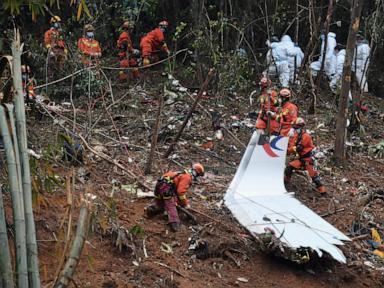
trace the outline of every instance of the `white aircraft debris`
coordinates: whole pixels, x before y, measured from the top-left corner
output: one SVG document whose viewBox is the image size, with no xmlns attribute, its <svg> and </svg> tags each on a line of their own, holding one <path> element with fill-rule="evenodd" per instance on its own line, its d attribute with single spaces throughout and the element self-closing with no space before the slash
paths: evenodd
<svg viewBox="0 0 384 288">
<path fill-rule="evenodd" d="M 259 135 L 254 132 L 236 173 L 225 195 L 225 203 L 239 222 L 253 235 L 257 237 L 269 234 L 279 243 L 277 251 L 288 250 L 296 254 L 315 250 L 320 258 L 324 251 L 341 263 L 346 263 L 346 259 L 341 250 L 335 245 L 343 245 L 343 241 L 350 241 L 350 239 L 294 197 L 293 193 L 288 193 L 285 188 L 283 180 L 288 142 L 288 137 L 272 136 L 270 143 L 259 144 Z M 279 254 L 284 256 L 284 252 Z"/>
</svg>

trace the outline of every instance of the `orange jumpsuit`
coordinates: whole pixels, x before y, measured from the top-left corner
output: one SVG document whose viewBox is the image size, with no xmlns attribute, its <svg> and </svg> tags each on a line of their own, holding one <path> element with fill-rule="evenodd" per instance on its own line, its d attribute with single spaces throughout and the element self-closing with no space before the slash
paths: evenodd
<svg viewBox="0 0 384 288">
<path fill-rule="evenodd" d="M 99 42 L 96 40 L 83 37 L 78 40 L 78 48 L 81 54 L 82 55 L 81 60 L 84 65 L 90 65 L 91 63 L 91 59 L 100 57 L 101 53 L 101 48 Z"/>
<path fill-rule="evenodd" d="M 47 49 L 50 48 L 56 58 L 56 62 L 57 60 L 60 65 L 63 65 L 66 59 L 67 51 L 66 46 L 60 31 L 59 30 L 54 28 L 51 28 L 45 32 L 44 37 L 44 44 Z"/>
<path fill-rule="evenodd" d="M 59 30 L 54 28 L 51 28 L 45 32 L 44 37 L 44 43 L 46 48 L 49 48 L 49 45 L 52 49 L 57 48 L 61 48 L 64 52 L 65 47 L 65 43 Z"/>
<path fill-rule="evenodd" d="M 158 61 L 159 55 L 157 54 L 161 51 L 166 52 L 164 53 L 169 53 L 169 50 L 165 42 L 165 39 L 164 34 L 160 28 L 156 28 L 148 33 L 142 38 L 140 42 L 140 46 L 142 51 L 142 57 L 145 59 L 143 60 L 147 59 L 152 58 L 152 61 Z"/>
<path fill-rule="evenodd" d="M 119 57 L 119 62 L 120 68 L 136 67 L 138 63 L 137 63 L 136 59 L 132 57 L 134 52 L 132 41 L 128 32 L 127 31 L 123 31 L 120 35 L 118 40 L 117 43 L 117 47 L 119 51 L 118 55 Z M 119 74 L 119 79 L 122 80 L 126 80 L 128 76 L 124 71 L 120 71 Z M 134 69 L 136 70 L 132 70 L 134 77 L 138 77 L 138 70 Z"/>
<path fill-rule="evenodd" d="M 285 177 L 284 179 L 286 183 L 289 182 L 293 171 L 296 170 L 306 170 L 318 189 L 322 193 L 326 191 L 322 183 L 317 170 L 314 167 L 314 162 L 312 152 L 315 147 L 313 143 L 312 138 L 304 129 L 299 132 L 295 131 L 294 136 L 290 137 L 288 145 L 288 154 L 292 154 L 296 153 L 299 158 L 289 162 L 288 166 L 285 171 Z"/>
<path fill-rule="evenodd" d="M 179 172 L 170 171 L 166 173 L 159 179 L 155 189 L 155 199 L 151 206 L 152 213 L 154 212 L 158 213 L 166 210 L 168 215 L 168 219 L 169 223 L 180 223 L 180 221 L 177 210 L 177 205 L 184 206 L 188 205 L 188 200 L 186 194 L 188 190 L 192 183 L 192 175 L 186 171 Z"/>
<path fill-rule="evenodd" d="M 261 94 L 259 99 L 260 103 L 260 110 L 256 123 L 256 129 L 265 129 L 267 128 L 268 118 L 267 112 L 268 110 L 272 111 L 276 113 L 278 109 L 277 107 L 278 103 L 277 98 L 277 92 L 274 90 L 263 90 L 262 94 Z M 279 124 L 275 119 L 271 117 L 270 120 L 269 134 L 278 134 L 279 132 Z M 270 98 L 269 100 L 267 99 Z"/>
<path fill-rule="evenodd" d="M 23 80 L 22 82 L 23 88 L 23 92 L 25 96 L 26 96 L 28 92 L 28 95 L 30 99 L 34 99 L 36 96 L 34 89 L 34 83 L 33 79 L 29 79 L 27 85 Z"/>
<path fill-rule="evenodd" d="M 289 131 L 292 128 L 292 124 L 294 124 L 298 116 L 298 109 L 296 105 L 290 102 L 285 102 L 287 103 L 284 103 L 279 113 L 276 118 L 280 125 L 280 135 L 285 136 L 287 136 Z"/>
</svg>

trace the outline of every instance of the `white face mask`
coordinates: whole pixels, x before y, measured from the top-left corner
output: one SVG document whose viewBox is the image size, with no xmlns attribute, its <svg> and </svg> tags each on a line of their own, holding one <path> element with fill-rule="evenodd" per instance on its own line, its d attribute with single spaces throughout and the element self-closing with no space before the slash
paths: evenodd
<svg viewBox="0 0 384 288">
<path fill-rule="evenodd" d="M 87 32 L 86 34 L 87 38 L 93 39 L 94 37 L 94 32 Z"/>
</svg>

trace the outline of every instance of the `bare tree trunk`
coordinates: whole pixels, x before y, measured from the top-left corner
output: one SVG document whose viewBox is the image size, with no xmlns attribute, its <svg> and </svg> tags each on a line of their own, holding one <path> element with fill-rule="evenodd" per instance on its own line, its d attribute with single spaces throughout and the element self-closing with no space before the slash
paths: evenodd
<svg viewBox="0 0 384 288">
<path fill-rule="evenodd" d="M 171 143 L 168 149 L 164 155 L 164 158 L 167 158 L 173 150 L 175 145 L 181 136 L 182 133 L 197 105 L 204 92 L 205 92 L 210 81 L 214 74 L 214 69 L 211 68 L 209 71 L 207 76 L 199 91 L 194 103 L 193 104 L 185 118 L 175 138 Z"/>
<path fill-rule="evenodd" d="M 152 134 L 151 149 L 149 154 L 148 157 L 145 169 L 145 174 L 150 174 L 151 172 L 151 168 L 157 144 L 159 128 L 161 124 L 161 115 L 163 103 L 163 96 L 160 92 L 159 97 L 159 99 L 158 108 L 156 116 L 156 120 L 155 124 L 153 128 Z"/>
<path fill-rule="evenodd" d="M 36 288 L 40 287 L 39 265 L 38 258 L 38 251 L 37 247 L 35 226 L 33 214 L 32 203 L 31 181 L 30 174 L 29 157 L 27 149 L 27 140 L 25 108 L 24 98 L 22 86 L 21 71 L 21 56 L 22 50 L 19 31 L 16 29 L 15 38 L 12 44 L 13 64 L 13 81 L 16 92 L 14 99 L 16 118 L 16 123 L 17 133 L 19 142 L 14 144 L 19 146 L 21 164 L 23 193 L 24 201 L 24 209 L 26 225 L 26 233 L 28 269 L 31 287 Z"/>
<path fill-rule="evenodd" d="M 6 224 L 5 212 L 4 208 L 3 201 L 2 187 L 0 185 L 0 287 L 9 288 L 14 288 L 13 277 L 13 273 L 10 253 L 7 233 Z"/>
<path fill-rule="evenodd" d="M 323 72 L 325 64 L 326 59 L 326 55 L 328 43 L 328 35 L 330 28 L 331 18 L 332 20 L 333 8 L 334 0 L 329 0 L 327 14 L 324 25 L 325 34 L 325 38 L 324 45 L 322 53 L 323 56 L 321 60 L 321 67 L 316 80 L 316 92 L 313 97 L 309 106 L 308 113 L 310 114 L 314 114 L 315 112 L 316 104 L 316 100 L 318 97 L 318 93 L 320 86 L 321 80 L 323 77 Z"/>
<path fill-rule="evenodd" d="M 0 128 L 3 139 L 8 169 L 9 179 L 9 183 L 12 200 L 13 214 L 15 229 L 16 264 L 17 282 L 17 287 L 22 288 L 28 288 L 27 254 L 26 243 L 26 234 L 25 223 L 24 206 L 21 188 L 19 181 L 18 169 L 13 144 L 6 118 L 6 113 L 4 108 L 0 105 Z"/>
<path fill-rule="evenodd" d="M 346 128 L 348 109 L 348 95 L 350 90 L 351 80 L 351 71 L 352 61 L 354 57 L 356 41 L 356 35 L 359 29 L 360 23 L 360 16 L 363 4 L 363 0 L 354 0 L 352 4 L 351 22 L 349 32 L 346 49 L 346 56 L 343 68 L 342 82 L 341 89 L 341 93 L 339 103 L 339 109 L 336 122 L 336 134 L 334 156 L 336 164 L 340 165 L 344 162 L 345 158 L 345 142 Z"/>
<path fill-rule="evenodd" d="M 83 200 L 77 224 L 77 228 L 76 233 L 71 249 L 68 260 L 67 261 L 62 272 L 61 271 L 61 276 L 57 283 L 53 286 L 56 288 L 62 288 L 67 287 L 72 279 L 80 259 L 89 226 L 89 203 L 85 200 Z"/>
</svg>

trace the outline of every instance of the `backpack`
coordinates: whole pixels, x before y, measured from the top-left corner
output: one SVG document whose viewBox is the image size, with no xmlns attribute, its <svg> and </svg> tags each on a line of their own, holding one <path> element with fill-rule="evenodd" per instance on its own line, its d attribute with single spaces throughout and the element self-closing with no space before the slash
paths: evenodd
<svg viewBox="0 0 384 288">
<path fill-rule="evenodd" d="M 164 199 L 168 199 L 176 195 L 176 186 L 174 181 L 174 177 L 175 178 L 180 175 L 185 173 L 185 171 L 181 172 L 177 172 L 176 175 L 172 176 L 173 177 L 167 176 L 161 176 L 157 181 L 154 192 L 156 197 L 160 197 Z"/>
</svg>

